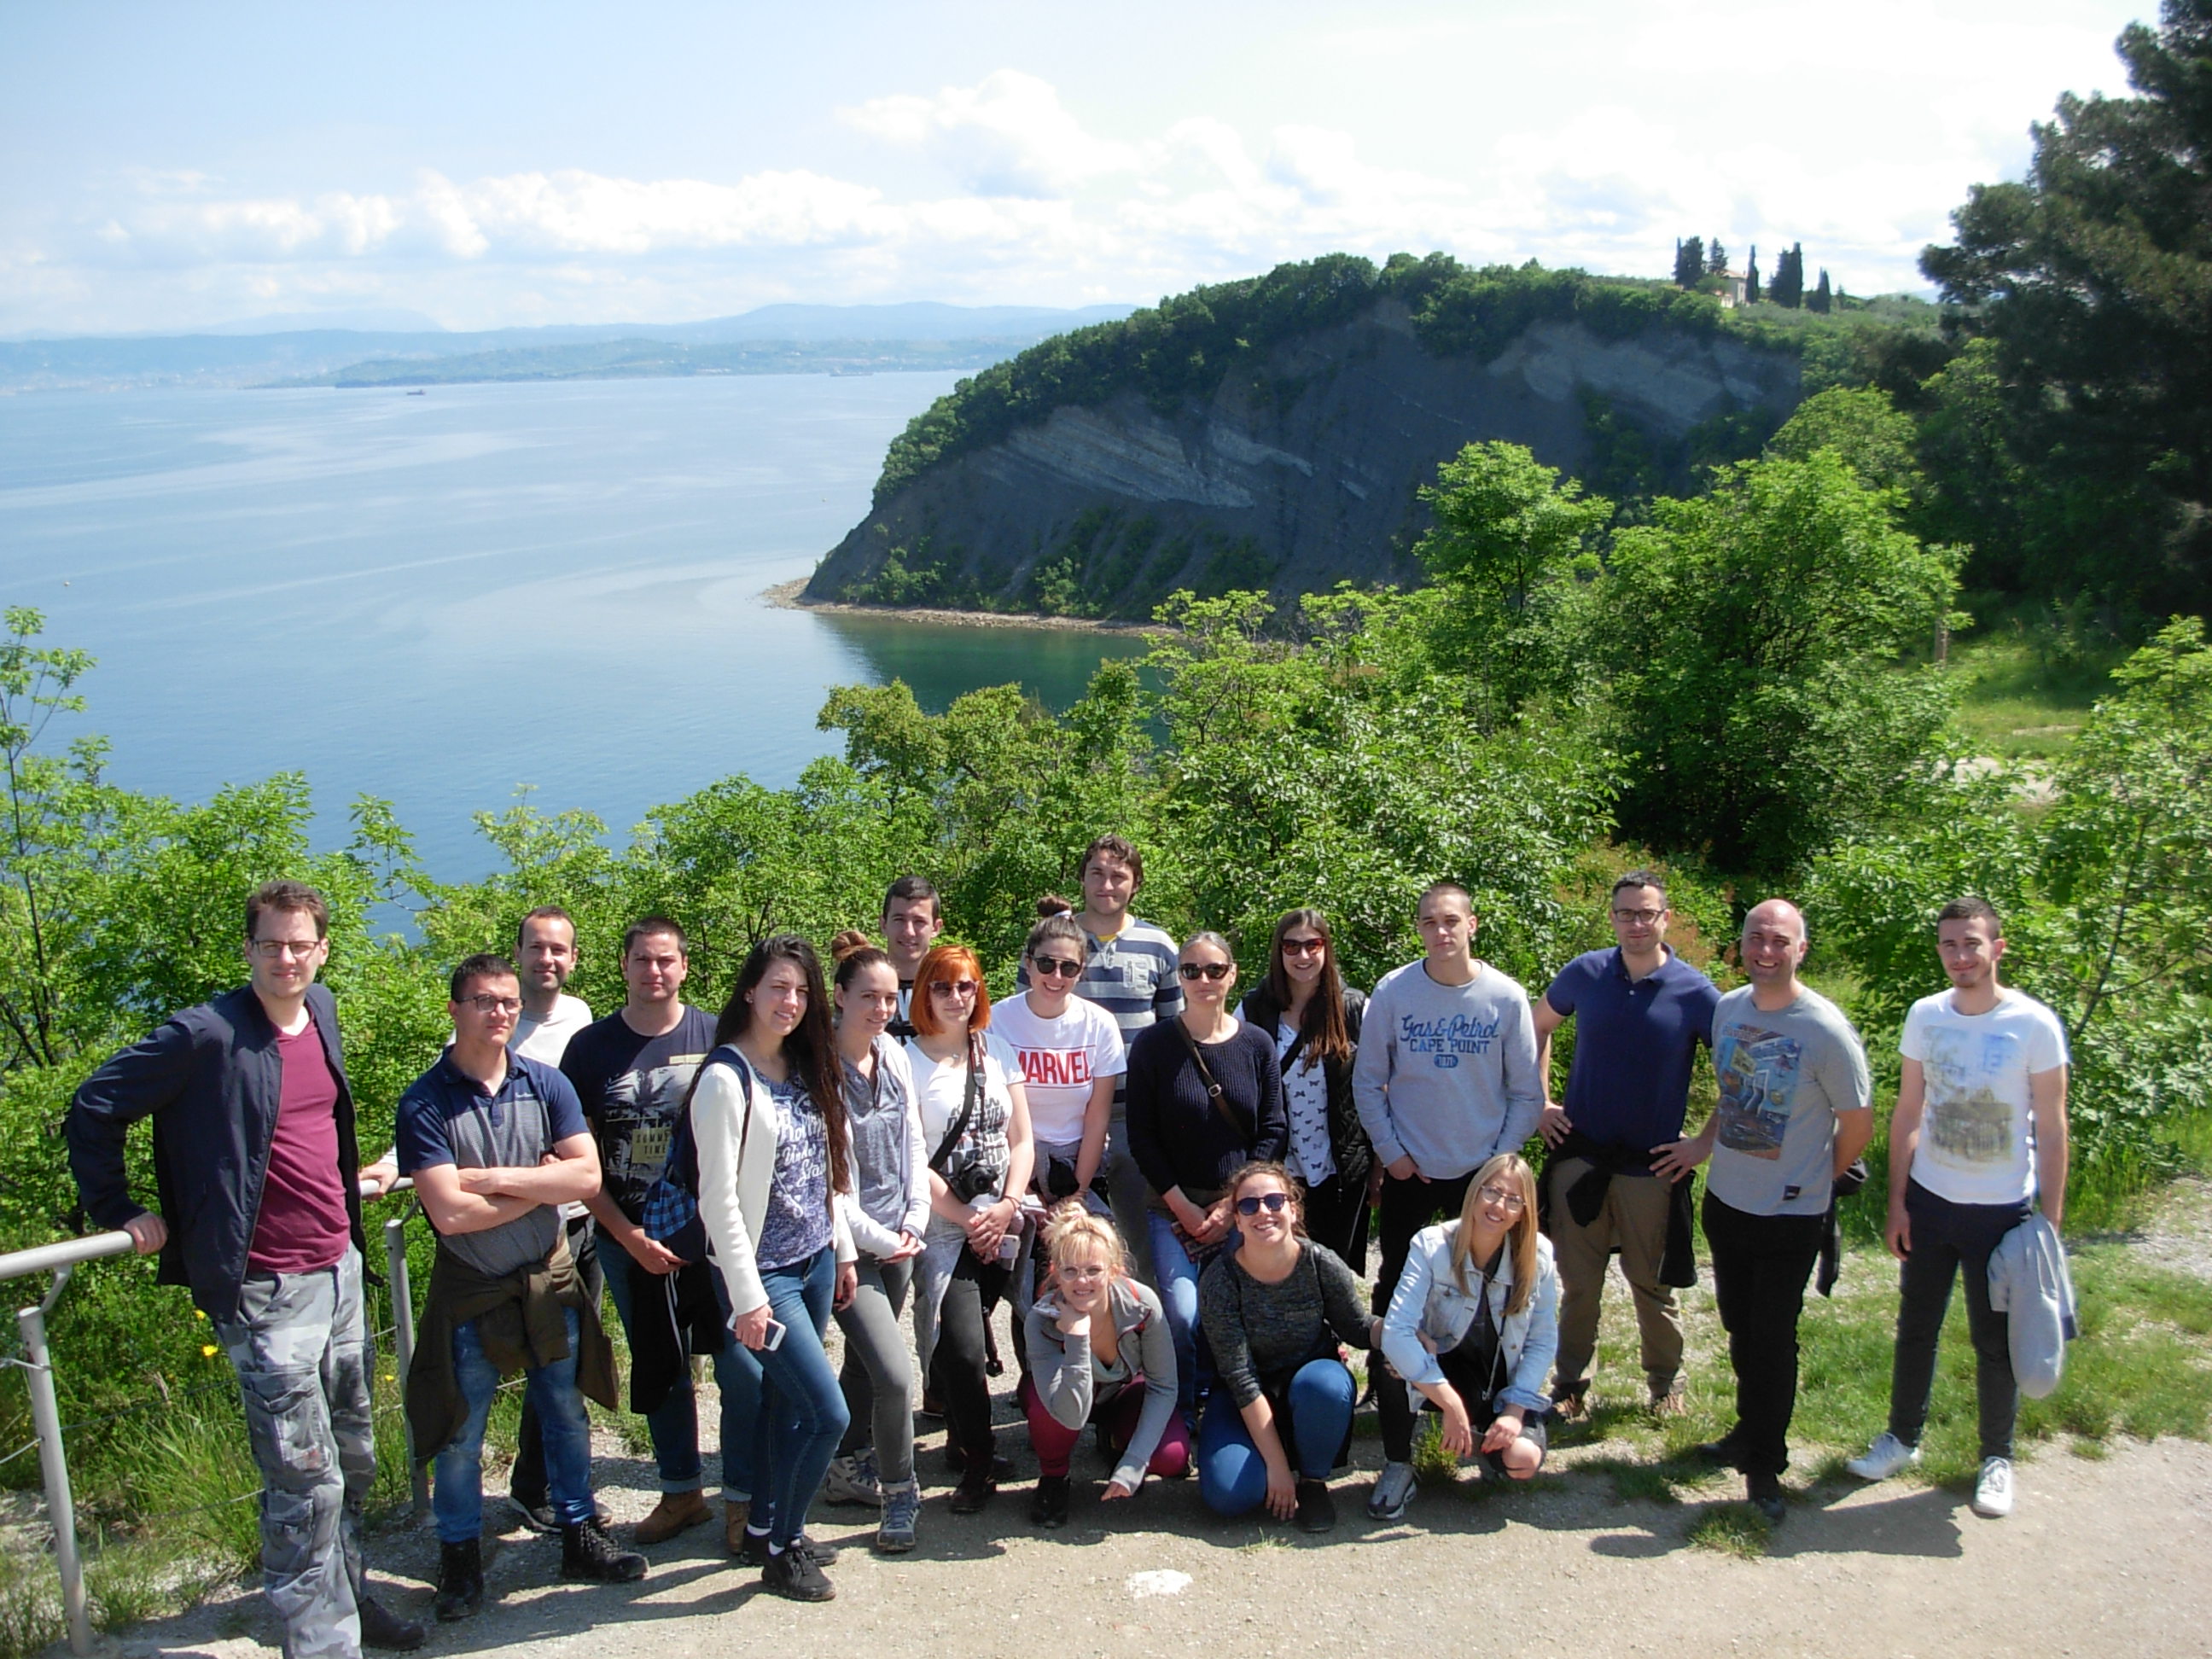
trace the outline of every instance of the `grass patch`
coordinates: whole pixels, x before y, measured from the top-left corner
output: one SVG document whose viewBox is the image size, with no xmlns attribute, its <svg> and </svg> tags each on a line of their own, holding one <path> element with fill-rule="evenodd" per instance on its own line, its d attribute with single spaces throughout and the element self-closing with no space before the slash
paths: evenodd
<svg viewBox="0 0 2212 1659">
<path fill-rule="evenodd" d="M 1761 1559 L 1766 1555 L 1773 1530 L 1766 1519 L 1748 1504 L 1729 1504 L 1711 1506 L 1691 1525 L 1686 1534 L 1686 1540 L 1694 1547 L 1747 1560 Z"/>
<path fill-rule="evenodd" d="M 2110 671 L 2126 653 L 2120 644 L 2061 635 L 2045 622 L 2007 617 L 1954 645 L 1950 667 L 1960 687 L 1956 721 L 1972 741 L 1975 753 L 2015 760 L 2049 761 L 2064 753 L 2097 698 L 2111 691 Z"/>
</svg>

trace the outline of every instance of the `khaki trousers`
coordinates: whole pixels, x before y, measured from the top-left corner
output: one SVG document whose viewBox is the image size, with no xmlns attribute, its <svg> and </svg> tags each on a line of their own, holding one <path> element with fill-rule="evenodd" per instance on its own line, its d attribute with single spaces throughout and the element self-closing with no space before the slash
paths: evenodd
<svg viewBox="0 0 2212 1659">
<path fill-rule="evenodd" d="M 1553 1391 L 1558 1397 L 1585 1388 L 1596 1346 L 1601 1293 L 1610 1256 L 1616 1250 L 1633 1296 L 1646 1382 L 1656 1395 L 1673 1389 L 1683 1358 L 1683 1336 L 1675 1291 L 1659 1282 L 1669 1218 L 1670 1184 L 1662 1177 L 1618 1174 L 1610 1182 L 1602 1207 L 1589 1227 L 1577 1224 L 1567 1203 L 1566 1191 L 1593 1166 L 1585 1159 L 1555 1160 L 1549 1169 L 1551 1235 L 1561 1287 Z"/>
</svg>

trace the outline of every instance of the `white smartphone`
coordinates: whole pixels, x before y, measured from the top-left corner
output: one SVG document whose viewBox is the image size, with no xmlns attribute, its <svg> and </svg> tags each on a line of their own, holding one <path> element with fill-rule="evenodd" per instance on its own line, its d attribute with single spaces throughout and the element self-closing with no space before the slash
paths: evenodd
<svg viewBox="0 0 2212 1659">
<path fill-rule="evenodd" d="M 760 1351 L 771 1352 L 779 1348 L 787 1334 L 787 1326 L 771 1317 L 766 1323 L 764 1340 L 760 1346 Z"/>
</svg>

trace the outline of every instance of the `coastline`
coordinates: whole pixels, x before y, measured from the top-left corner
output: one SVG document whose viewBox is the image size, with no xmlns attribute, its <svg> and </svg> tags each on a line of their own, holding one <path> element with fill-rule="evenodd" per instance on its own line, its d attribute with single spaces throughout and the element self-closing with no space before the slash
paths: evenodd
<svg viewBox="0 0 2212 1659">
<path fill-rule="evenodd" d="M 815 601 L 803 597 L 808 579 L 801 578 L 773 586 L 763 591 L 760 599 L 774 608 L 888 618 L 955 626 L 1026 629 L 1117 635 L 1137 634 L 1164 634 L 1170 631 L 1157 623 L 1123 622 L 1034 614 L 987 612 L 935 608 L 872 605 L 841 601 Z"/>
</svg>

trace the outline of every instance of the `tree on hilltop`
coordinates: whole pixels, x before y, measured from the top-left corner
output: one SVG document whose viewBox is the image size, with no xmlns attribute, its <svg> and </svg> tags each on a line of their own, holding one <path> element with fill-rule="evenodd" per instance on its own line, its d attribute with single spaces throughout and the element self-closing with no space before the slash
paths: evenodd
<svg viewBox="0 0 2212 1659">
<path fill-rule="evenodd" d="M 1686 240 L 1677 240 L 1673 280 L 1677 286 L 1686 289 L 1695 289 L 1705 272 L 1705 250 L 1702 237 L 1692 236 Z"/>
</svg>

